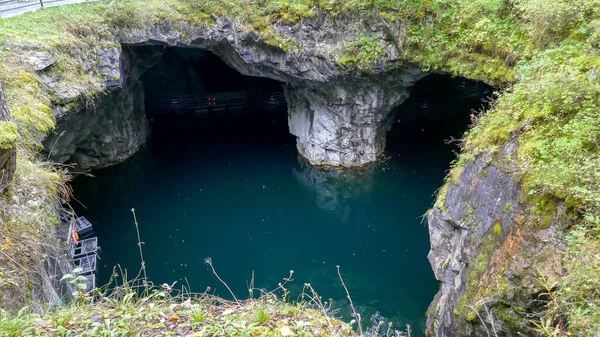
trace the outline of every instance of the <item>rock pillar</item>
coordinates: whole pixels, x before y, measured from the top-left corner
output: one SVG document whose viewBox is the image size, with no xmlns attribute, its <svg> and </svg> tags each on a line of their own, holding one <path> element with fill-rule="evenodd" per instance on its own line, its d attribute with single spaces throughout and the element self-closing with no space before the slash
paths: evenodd
<svg viewBox="0 0 600 337">
<path fill-rule="evenodd" d="M 387 80 L 338 81 L 327 83 L 306 83 L 286 84 L 285 91 L 289 114 L 289 128 L 291 133 L 297 137 L 297 146 L 299 153 L 315 165 L 326 165 L 352 167 L 375 161 L 385 148 L 386 134 L 393 122 L 392 109 L 400 104 L 408 97 L 410 87 L 421 76 L 420 73 L 412 76 L 406 75 Z"/>
</svg>

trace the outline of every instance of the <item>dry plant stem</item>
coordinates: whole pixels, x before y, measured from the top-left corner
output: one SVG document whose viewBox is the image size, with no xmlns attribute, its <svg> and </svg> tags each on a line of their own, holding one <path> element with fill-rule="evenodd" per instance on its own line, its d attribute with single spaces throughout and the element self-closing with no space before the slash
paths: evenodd
<svg viewBox="0 0 600 337">
<path fill-rule="evenodd" d="M 62 131 L 57 138 L 54 143 L 50 151 L 49 152 L 47 157 L 46 160 L 50 160 L 50 158 L 52 154 L 57 143 L 60 139 L 65 133 L 65 131 Z"/>
<path fill-rule="evenodd" d="M 492 318 L 489 310 L 488 309 L 486 304 L 484 302 L 483 305 L 486 311 L 488 320 L 490 321 L 491 327 L 495 337 L 496 335 L 497 337 L 497 333 L 495 328 L 493 319 Z"/>
<path fill-rule="evenodd" d="M 208 256 L 205 260 L 205 263 L 209 265 L 211 268 L 213 273 L 217 278 L 228 290 L 232 296 L 235 302 L 239 305 L 240 305 L 240 303 L 236 297 L 233 292 L 230 288 L 219 276 L 216 272 L 214 267 L 212 263 L 212 259 L 209 257 Z"/>
<path fill-rule="evenodd" d="M 249 294 L 251 299 L 253 298 L 254 284 L 254 280 L 255 276 L 254 274 L 254 270 L 252 270 L 252 276 L 251 281 L 249 285 Z"/>
<path fill-rule="evenodd" d="M 187 277 L 184 277 L 185 281 L 187 285 L 187 291 L 188 297 L 192 292 L 192 290 L 188 280 Z"/>
<path fill-rule="evenodd" d="M 383 321 L 382 319 L 381 322 L 380 320 L 373 335 L 374 336 L 378 336 L 379 331 L 384 322 Z"/>
<path fill-rule="evenodd" d="M 141 263 L 141 268 L 140 272 L 143 272 L 144 277 L 143 278 L 143 284 L 147 286 L 147 277 L 145 263 L 143 255 L 142 244 L 140 236 L 139 227 L 137 220 L 136 214 L 134 208 L 131 209 L 133 215 L 135 227 L 136 227 L 137 238 L 138 240 L 138 245 L 140 253 Z"/>
<path fill-rule="evenodd" d="M 20 264 L 9 255 L 6 253 L 2 251 L 0 251 L 0 253 L 1 253 L 9 259 L 16 265 L 20 267 L 23 271 L 28 272 L 28 269 L 27 269 Z"/>
<path fill-rule="evenodd" d="M 328 314 L 326 309 L 321 302 L 319 295 L 316 292 L 313 287 L 309 283 L 305 283 L 305 288 L 307 288 L 311 291 L 312 295 L 313 296 L 311 296 L 307 294 L 306 295 L 310 300 L 309 304 L 311 302 L 312 302 L 322 311 L 323 315 L 327 320 L 328 324 L 331 325 L 331 322 Z M 303 293 L 304 295 L 304 291 L 303 289 Z"/>
<path fill-rule="evenodd" d="M 482 323 L 486 331 L 487 336 L 490 337 L 491 337 L 490 333 L 485 323 L 485 322 L 479 314 L 479 313 L 473 306 L 469 306 L 470 309 L 474 311 Z"/>
<path fill-rule="evenodd" d="M 282 283 L 278 283 L 278 287 L 275 289 L 266 294 L 273 295 L 274 292 L 280 289 L 284 292 L 288 290 L 284 287 L 288 282 L 293 281 L 292 277 L 294 272 L 293 270 L 290 270 L 290 273 L 288 277 L 287 278 L 283 278 L 284 282 L 282 285 Z"/>
<path fill-rule="evenodd" d="M 361 320 L 360 314 L 357 313 L 353 304 L 351 297 L 343 279 L 340 270 L 340 266 L 336 265 L 338 275 L 344 289 L 346 291 L 347 297 L 349 300 L 350 306 L 352 310 L 353 314 L 353 316 L 357 319 L 358 327 L 358 331 L 361 336 L 363 336 L 363 334 Z"/>
</svg>

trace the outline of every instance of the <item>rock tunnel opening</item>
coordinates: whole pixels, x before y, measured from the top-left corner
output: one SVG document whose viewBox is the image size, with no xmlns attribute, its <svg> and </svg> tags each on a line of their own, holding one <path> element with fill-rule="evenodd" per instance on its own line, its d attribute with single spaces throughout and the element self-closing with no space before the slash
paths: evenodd
<svg viewBox="0 0 600 337">
<path fill-rule="evenodd" d="M 428 162 L 431 157 L 438 156 L 443 152 L 449 160 L 453 159 L 453 151 L 458 152 L 458 141 L 468 129 L 471 122 L 472 115 L 487 110 L 491 101 L 492 87 L 482 82 L 475 81 L 443 74 L 431 74 L 416 82 L 407 100 L 392 111 L 391 116 L 394 119 L 386 137 L 386 151 L 390 154 L 396 154 L 423 160 Z"/>
<path fill-rule="evenodd" d="M 384 320 L 400 326 L 408 322 L 416 329 L 414 336 L 422 336 L 425 322 L 423 315 L 438 287 L 426 257 L 429 247 L 429 237 L 419 218 L 431 206 L 432 196 L 440 185 L 454 155 L 446 140 L 460 137 L 468 127 L 471 110 L 485 108 L 484 98 L 491 94 L 491 88 L 481 83 L 434 74 L 417 81 L 409 97 L 389 115 L 395 121 L 387 135 L 386 159 L 355 170 L 334 169 L 310 165 L 298 155 L 295 137 L 289 133 L 287 105 L 282 96 L 281 82 L 241 75 L 215 55 L 201 49 L 141 46 L 127 48 L 129 55 L 142 70 L 130 69 L 132 80 L 125 88 L 136 87 L 130 104 L 138 103 L 142 113 L 140 121 L 147 122 L 151 131 L 146 143 L 130 159 L 94 172 L 95 177 L 79 177 L 73 184 L 75 196 L 86 207 L 75 205 L 76 211 L 90 220 L 103 248 L 97 275 L 99 284 L 107 283 L 116 264 L 132 272 L 139 267 L 137 238 L 131 224 L 131 208 L 135 208 L 144 244 L 144 254 L 149 277 L 156 283 L 188 282 L 193 290 L 212 288 L 220 295 L 227 295 L 204 266 L 202 257 L 209 256 L 221 266 L 237 266 L 220 270 L 220 275 L 229 281 L 236 295 L 248 294 L 244 280 L 255 272 L 258 287 L 272 289 L 291 268 L 298 283 L 289 287 L 293 297 L 301 291 L 303 282 L 309 282 L 323 295 L 341 304 L 347 294 L 337 284 L 336 264 L 342 265 L 346 281 L 362 315 L 372 321 Z M 242 92 L 242 104 L 220 104 L 222 95 Z"/>
<path fill-rule="evenodd" d="M 210 51 L 194 48 L 166 47 L 161 52 L 160 60 L 145 70 L 139 79 L 144 88 L 144 109 L 152 130 L 150 139 L 176 133 L 181 137 L 186 133 L 191 137 L 210 137 L 216 140 L 226 138 L 236 138 L 240 139 L 261 138 L 267 135 L 285 138 L 293 141 L 293 137 L 289 134 L 287 126 L 287 110 L 282 83 L 268 78 L 242 75 Z M 152 53 L 152 47 L 136 47 L 129 50 L 135 54 Z"/>
</svg>

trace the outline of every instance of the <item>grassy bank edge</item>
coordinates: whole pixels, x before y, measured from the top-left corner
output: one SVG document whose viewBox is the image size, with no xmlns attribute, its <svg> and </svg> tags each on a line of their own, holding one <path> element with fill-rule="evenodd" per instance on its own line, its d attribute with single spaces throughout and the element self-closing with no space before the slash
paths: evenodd
<svg viewBox="0 0 600 337">
<path fill-rule="evenodd" d="M 121 1 L 55 8 L 1 21 L 0 42 L 0 79 L 7 85 L 7 99 L 20 134 L 18 167 L 29 169 L 17 171 L 16 186 L 9 194 L 28 196 L 25 191 L 49 191 L 48 198 L 55 207 L 65 178 L 38 158 L 41 137 L 55 126 L 50 107 L 53 97 L 42 90 L 36 73 L 19 58 L 23 44 L 41 46 L 57 56 L 59 70 L 69 84 L 80 88 L 83 96 L 91 97 L 102 93 L 102 79 L 84 69 L 72 56 L 83 53 L 119 27 L 129 28 L 168 20 L 210 25 L 216 14 L 236 17 L 268 43 L 290 52 L 299 46 L 288 46 L 284 37 L 278 35 L 273 24 L 294 24 L 323 12 L 335 19 L 358 12 L 362 18 L 382 20 L 401 32 L 402 40 L 396 41 L 405 61 L 417 63 L 425 70 L 440 71 L 510 87 L 499 93 L 493 108 L 487 114 L 480 116 L 463 141 L 463 150 L 452 168 L 447 184 L 456 182 L 465 164 L 483 152 L 499 150 L 507 140 L 518 139 L 520 146 L 517 167 L 525 191 L 534 207 L 530 219 L 543 225 L 546 219 L 558 216 L 558 205 L 565 201 L 569 212 L 578 219 L 577 233 L 585 229 L 585 242 L 596 242 L 599 193 L 598 129 L 599 122 L 598 55 L 600 28 L 597 0 L 568 1 L 558 0 L 549 5 L 537 0 L 508 1 L 388 1 L 382 0 L 324 1 L 260 1 L 242 6 L 236 1 L 213 0 L 200 3 L 182 1 Z M 354 42 L 348 42 L 338 60 L 344 66 L 369 70 L 370 65 L 381 58 L 381 49 L 369 35 Z M 45 237 L 54 221 L 42 220 L 12 221 L 3 221 L 2 233 L 19 232 L 18 225 L 23 224 L 38 229 L 37 238 Z M 561 309 L 561 315 L 573 316 L 569 321 L 586 321 L 597 325 L 597 316 L 586 314 L 593 309 L 584 304 Z M 580 269 L 567 254 L 565 268 L 569 275 L 577 274 Z M 437 205 L 443 209 L 445 187 L 438 195 Z M 3 242 L 19 242 L 20 237 L 8 235 Z M 38 177 L 48 177 L 39 187 L 33 188 Z M 589 289 L 580 288 L 581 296 L 589 297 Z M 581 242 L 570 241 L 570 250 L 578 246 Z M 586 312 L 583 318 L 575 309 Z M 591 243 L 586 250 L 597 248 Z"/>
</svg>

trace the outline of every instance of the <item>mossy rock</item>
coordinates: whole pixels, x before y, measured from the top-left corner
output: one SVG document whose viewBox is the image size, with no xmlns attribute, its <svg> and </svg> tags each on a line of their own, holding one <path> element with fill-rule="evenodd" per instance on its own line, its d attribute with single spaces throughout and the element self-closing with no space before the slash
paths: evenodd
<svg viewBox="0 0 600 337">
<path fill-rule="evenodd" d="M 17 130 L 17 126 L 12 122 L 4 122 L 0 121 L 0 150 L 9 150 L 13 148 L 17 143 L 20 138 L 19 134 Z"/>
</svg>

